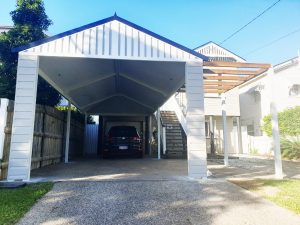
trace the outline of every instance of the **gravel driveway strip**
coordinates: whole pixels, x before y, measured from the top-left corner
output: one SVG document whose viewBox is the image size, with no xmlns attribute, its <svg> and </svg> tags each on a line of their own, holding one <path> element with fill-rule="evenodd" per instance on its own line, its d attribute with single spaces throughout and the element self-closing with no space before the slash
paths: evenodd
<svg viewBox="0 0 300 225">
<path fill-rule="evenodd" d="M 187 225 L 191 224 L 212 225 L 240 225 L 244 224 L 259 225 L 290 225 L 300 225 L 300 216 L 286 210 L 226 181 L 210 180 L 203 182 L 194 181 L 166 180 L 121 180 L 117 181 L 73 181 L 59 182 L 55 184 L 53 189 L 40 200 L 25 216 L 18 224 L 87 224 L 91 225 L 96 224 L 135 224 L 139 225 L 144 224 L 166 225 L 171 224 L 180 224 Z"/>
</svg>

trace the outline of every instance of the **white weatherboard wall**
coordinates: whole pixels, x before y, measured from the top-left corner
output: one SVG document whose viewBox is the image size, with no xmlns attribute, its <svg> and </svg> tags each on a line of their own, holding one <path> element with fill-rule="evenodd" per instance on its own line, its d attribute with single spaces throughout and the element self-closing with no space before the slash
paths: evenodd
<svg viewBox="0 0 300 225">
<path fill-rule="evenodd" d="M 185 79 L 186 83 L 187 105 L 187 113 L 186 117 L 187 125 L 187 139 L 188 161 L 188 173 L 190 177 L 195 178 L 206 178 L 207 174 L 206 148 L 205 127 L 204 102 L 203 77 L 203 70 L 202 61 L 196 61 L 192 62 L 186 62 L 186 75 Z"/>
<path fill-rule="evenodd" d="M 38 74 L 38 56 L 29 56 L 20 54 L 19 56 L 17 78 L 15 99 L 14 114 L 12 128 L 11 144 L 10 151 L 8 173 L 7 181 L 24 180 L 29 180 L 30 176 L 32 148 L 34 125 L 36 101 L 36 97 Z"/>
</svg>

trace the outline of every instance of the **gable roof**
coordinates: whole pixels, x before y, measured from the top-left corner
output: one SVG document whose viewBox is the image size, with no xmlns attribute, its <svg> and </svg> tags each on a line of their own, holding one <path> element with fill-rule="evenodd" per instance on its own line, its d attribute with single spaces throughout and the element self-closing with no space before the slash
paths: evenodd
<svg viewBox="0 0 300 225">
<path fill-rule="evenodd" d="M 27 45 L 17 47 L 12 49 L 12 52 L 18 52 L 22 51 L 53 41 L 73 34 L 82 31 L 113 21 L 118 21 L 137 30 L 149 35 L 157 39 L 184 51 L 190 54 L 202 59 L 206 62 L 209 58 L 200 53 L 196 52 L 189 48 L 184 46 L 164 37 L 153 32 L 136 24 L 122 18 L 114 14 L 114 16 L 109 17 L 89 24 L 70 30 L 50 37 L 33 42 Z"/>
<path fill-rule="evenodd" d="M 234 61 L 245 62 L 246 60 L 240 56 L 225 48 L 219 45 L 212 41 L 210 41 L 206 43 L 199 46 L 194 49 L 195 51 L 208 57 L 209 57 L 209 61 Z"/>
</svg>

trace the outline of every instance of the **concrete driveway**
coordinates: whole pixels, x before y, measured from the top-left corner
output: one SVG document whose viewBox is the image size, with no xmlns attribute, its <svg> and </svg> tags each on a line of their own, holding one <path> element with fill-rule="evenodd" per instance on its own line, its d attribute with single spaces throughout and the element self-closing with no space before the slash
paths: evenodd
<svg viewBox="0 0 300 225">
<path fill-rule="evenodd" d="M 274 178 L 275 169 L 274 168 L 274 160 L 253 156 L 240 156 L 239 159 L 229 159 L 229 167 L 224 167 L 223 160 L 217 159 L 210 159 L 208 162 L 209 165 L 208 168 L 213 175 L 214 178 L 237 179 L 250 179 L 263 178 L 265 179 Z M 282 162 L 283 168 L 283 172 L 286 178 L 300 179 L 300 162 L 283 160 Z"/>
<path fill-rule="evenodd" d="M 34 224 L 47 224 L 51 225 L 66 224 L 85 224 L 89 225 L 98 224 L 105 225 L 130 224 L 134 225 L 149 224 L 158 225 L 179 224 L 186 225 L 190 224 L 213 225 L 239 225 L 243 224 L 260 225 L 300 225 L 300 217 L 261 198 L 236 186 L 225 181 L 208 181 L 204 182 L 192 181 L 166 180 L 148 180 L 134 181 L 117 180 L 115 181 L 69 181 L 56 183 L 53 189 L 41 199 L 19 223 L 23 225 Z"/>
<path fill-rule="evenodd" d="M 260 197 L 226 181 L 226 175 L 215 174 L 216 178 L 211 178 L 205 181 L 192 180 L 187 178 L 187 165 L 185 160 L 162 160 L 150 159 L 132 160 L 83 160 L 68 164 L 60 164 L 33 171 L 34 180 L 49 180 L 62 181 L 55 184 L 53 189 L 40 200 L 24 217 L 18 224 L 103 224 L 165 224 L 234 225 L 248 224 L 255 225 L 300 225 L 300 216 L 265 200 Z M 218 166 L 214 162 L 209 167 Z"/>
<path fill-rule="evenodd" d="M 116 159 L 112 160 L 90 159 L 82 159 L 71 162 L 67 164 L 62 163 L 33 170 L 31 174 L 32 181 L 93 181 L 116 180 L 170 180 L 168 179 L 177 180 L 187 180 L 187 160 L 159 160 L 151 158 L 145 158 L 143 159 Z"/>
</svg>

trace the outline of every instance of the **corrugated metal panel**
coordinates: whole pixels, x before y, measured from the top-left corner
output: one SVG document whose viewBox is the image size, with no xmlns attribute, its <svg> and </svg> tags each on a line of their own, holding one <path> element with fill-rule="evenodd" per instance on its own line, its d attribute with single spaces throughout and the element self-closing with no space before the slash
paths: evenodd
<svg viewBox="0 0 300 225">
<path fill-rule="evenodd" d="M 136 59 L 145 60 L 183 61 L 198 58 L 183 50 L 152 36 L 119 21 L 114 20 L 109 22 L 60 38 L 22 51 L 22 54 L 41 55 L 62 56 L 83 57 L 124 59 L 130 58 L 132 60 Z"/>
<path fill-rule="evenodd" d="M 98 131 L 99 125 L 97 124 L 87 124 L 86 127 L 85 136 L 85 140 L 84 142 L 85 146 L 84 151 L 86 155 L 95 155 L 97 154 L 98 146 Z"/>
</svg>

